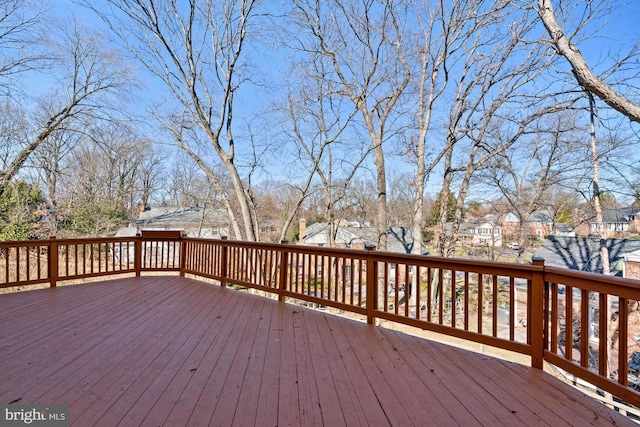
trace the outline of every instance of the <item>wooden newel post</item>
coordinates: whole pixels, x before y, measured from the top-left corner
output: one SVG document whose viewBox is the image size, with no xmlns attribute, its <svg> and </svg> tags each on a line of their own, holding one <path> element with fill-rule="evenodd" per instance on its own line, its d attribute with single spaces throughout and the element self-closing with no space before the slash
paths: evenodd
<svg viewBox="0 0 640 427">
<path fill-rule="evenodd" d="M 532 258 L 532 265 L 542 267 L 542 268 L 533 272 L 531 283 L 531 290 L 529 303 L 530 309 L 530 324 L 529 324 L 531 340 L 531 364 L 533 368 L 543 369 L 544 361 L 545 332 L 544 303 L 544 293 L 545 287 L 543 270 L 544 266 L 544 259 L 539 257 Z"/>
<path fill-rule="evenodd" d="M 367 271 L 366 274 L 367 279 L 366 288 L 366 301 L 367 323 L 370 324 L 374 324 L 375 316 L 375 311 L 377 308 L 377 283 L 378 279 L 377 274 L 377 262 L 375 262 L 372 256 L 368 256 L 366 264 Z M 376 245 L 367 245 L 365 250 L 372 252 L 376 250 Z"/>
<path fill-rule="evenodd" d="M 134 243 L 134 268 L 136 276 L 140 277 L 142 266 L 142 238 L 141 233 L 136 233 L 136 239 Z"/>
<path fill-rule="evenodd" d="M 220 275 L 221 277 L 220 284 L 222 287 L 226 287 L 226 282 L 225 280 L 228 276 L 228 247 L 226 241 L 228 236 L 221 236 L 222 241 L 221 256 L 221 262 L 220 264 L 221 268 Z"/>
<path fill-rule="evenodd" d="M 50 243 L 48 255 L 48 271 L 50 283 L 50 287 L 55 288 L 57 284 L 59 273 L 58 269 L 59 263 L 59 254 L 57 241 L 55 236 L 50 236 Z"/>
<path fill-rule="evenodd" d="M 284 294 L 287 289 L 288 273 L 288 251 L 285 249 L 283 249 L 279 252 L 281 253 L 279 279 L 278 300 L 282 302 L 285 300 L 285 294 Z M 289 242 L 285 239 L 282 239 L 280 243 L 285 246 Z"/>
</svg>

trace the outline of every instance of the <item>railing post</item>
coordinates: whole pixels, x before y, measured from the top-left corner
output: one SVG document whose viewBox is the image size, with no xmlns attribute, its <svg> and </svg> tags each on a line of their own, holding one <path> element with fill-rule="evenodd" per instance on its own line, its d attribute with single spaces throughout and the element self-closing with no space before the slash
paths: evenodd
<svg viewBox="0 0 640 427">
<path fill-rule="evenodd" d="M 221 270 L 220 275 L 221 277 L 220 284 L 222 287 L 226 287 L 226 282 L 225 280 L 228 276 L 228 247 L 226 242 L 227 240 L 227 236 L 221 236 L 222 241 L 221 258 Z"/>
<path fill-rule="evenodd" d="M 377 308 L 377 278 L 377 262 L 374 261 L 372 256 L 368 256 L 366 264 L 367 268 L 367 277 L 366 300 L 367 324 L 374 324 L 375 318 L 375 311 Z M 376 247 L 375 245 L 366 245 L 366 250 L 370 252 L 375 251 Z"/>
<path fill-rule="evenodd" d="M 142 267 L 142 238 L 141 233 L 136 233 L 136 239 L 134 243 L 134 267 L 136 276 L 140 276 Z"/>
<path fill-rule="evenodd" d="M 539 257 L 535 257 L 531 260 L 533 265 L 542 267 L 542 269 L 533 273 L 531 284 L 531 299 L 529 302 L 531 317 L 529 325 L 531 336 L 531 364 L 533 368 L 543 369 L 544 361 L 544 332 L 546 328 L 544 314 L 544 292 L 545 288 L 543 267 L 544 269 L 544 259 Z"/>
<path fill-rule="evenodd" d="M 180 240 L 179 238 L 180 252 L 180 261 L 179 259 L 180 265 L 179 263 L 180 271 L 180 276 L 185 277 L 187 249 L 186 251 L 187 244 L 183 238 L 187 237 L 186 233 L 181 233 Z"/>
<path fill-rule="evenodd" d="M 58 269 L 59 263 L 59 254 L 57 241 L 55 236 L 50 236 L 50 243 L 48 253 L 48 270 L 50 285 L 50 287 L 55 288 L 57 285 L 58 277 L 59 273 Z"/>
<path fill-rule="evenodd" d="M 280 266 L 279 284 L 278 295 L 278 300 L 282 302 L 286 299 L 284 293 L 286 291 L 288 278 L 288 251 L 285 249 L 283 249 L 279 252 L 281 253 Z M 285 245 L 289 242 L 285 239 L 280 240 L 281 245 Z"/>
</svg>

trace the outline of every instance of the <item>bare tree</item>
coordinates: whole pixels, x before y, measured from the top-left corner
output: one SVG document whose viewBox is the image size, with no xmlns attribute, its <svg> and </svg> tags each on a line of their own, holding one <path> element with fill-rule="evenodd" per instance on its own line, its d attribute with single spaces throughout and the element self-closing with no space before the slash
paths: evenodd
<svg viewBox="0 0 640 427">
<path fill-rule="evenodd" d="M 10 99 L 5 99 L 0 109 L 0 170 L 4 170 L 11 162 L 16 154 L 21 148 L 21 142 L 28 140 L 29 130 L 29 124 L 26 110 L 12 102 Z"/>
<path fill-rule="evenodd" d="M 144 66 L 163 81 L 179 105 L 176 109 L 177 116 L 184 117 L 189 124 L 198 128 L 225 169 L 233 188 L 233 196 L 240 211 L 243 227 L 241 232 L 230 201 L 227 206 L 236 234 L 248 240 L 256 240 L 256 213 L 250 192 L 243 181 L 239 170 L 233 126 L 235 98 L 240 86 L 248 79 L 247 66 L 243 61 L 243 53 L 257 12 L 255 0 L 195 1 L 183 2 L 175 0 L 140 0 L 136 1 L 108 0 L 109 9 L 102 10 L 89 1 L 82 2 L 96 12 Z M 208 159 L 209 151 L 201 151 L 199 146 L 193 146 L 194 140 L 175 138 L 179 146 L 187 151 L 221 192 L 219 171 Z"/>
<path fill-rule="evenodd" d="M 610 262 L 609 251 L 606 242 L 606 234 L 604 225 L 603 212 L 601 203 L 600 176 L 600 163 L 598 154 L 596 132 L 596 107 L 595 100 L 591 92 L 587 92 L 589 101 L 590 121 L 590 148 L 592 169 L 593 173 L 592 186 L 593 192 L 592 201 L 595 214 L 597 233 L 600 239 L 600 250 L 601 262 L 603 270 L 603 274 L 610 275 Z"/>
<path fill-rule="evenodd" d="M 569 97 L 563 101 L 561 95 L 550 94 L 536 86 L 536 82 L 547 70 L 554 56 L 537 40 L 529 40 L 535 28 L 535 21 L 532 14 L 518 14 L 518 21 L 513 20 L 515 11 L 505 7 L 495 9 L 495 14 L 488 16 L 486 25 L 474 32 L 473 38 L 466 44 L 461 63 L 461 72 L 457 78 L 455 100 L 449 110 L 448 126 L 445 137 L 444 172 L 441 196 L 446 201 L 452 192 L 455 176 L 459 175 L 459 188 L 457 192 L 455 217 L 449 231 L 445 231 L 448 214 L 445 203 L 441 205 L 437 250 L 443 256 L 450 256 L 453 252 L 464 210 L 465 202 L 474 174 L 487 165 L 490 160 L 512 146 L 522 136 L 532 132 L 530 125 L 541 117 L 571 106 L 573 102 Z"/>
<path fill-rule="evenodd" d="M 26 139 L 0 172 L 0 194 L 23 166 L 32 153 L 56 131 L 66 126 L 71 126 L 71 122 L 79 123 L 85 117 L 96 115 L 99 109 L 103 115 L 110 105 L 109 95 L 120 93 L 129 83 L 128 71 L 119 63 L 119 59 L 115 54 L 104 47 L 105 43 L 100 37 L 75 23 L 69 27 L 58 44 L 52 51 L 60 62 L 62 71 L 61 81 L 56 84 L 56 89 L 46 95 L 43 102 L 47 106 L 41 110 L 46 113 L 39 116 L 39 122 L 33 135 Z"/>
<path fill-rule="evenodd" d="M 399 114 L 398 102 L 409 84 L 411 73 L 404 50 L 405 28 L 407 16 L 406 5 L 387 1 L 372 1 L 361 3 L 347 0 L 343 1 L 335 0 L 330 2 L 316 1 L 294 1 L 292 16 L 295 25 L 294 30 L 288 33 L 292 47 L 305 54 L 312 56 L 320 55 L 331 64 L 331 72 L 324 70 L 323 78 L 331 81 L 336 93 L 348 99 L 358 111 L 369 139 L 376 171 L 378 248 L 385 251 L 388 224 L 387 203 L 387 185 L 384 144 L 392 130 L 391 121 Z"/>
<path fill-rule="evenodd" d="M 457 69 L 460 62 L 464 60 L 464 53 L 467 45 L 475 43 L 474 35 L 492 23 L 495 18 L 495 13 L 507 5 L 503 2 L 498 3 L 479 1 L 470 2 L 460 0 L 452 2 L 433 2 L 423 9 L 416 10 L 419 32 L 417 36 L 418 49 L 415 58 L 419 61 L 416 86 L 417 109 L 415 119 L 417 134 L 410 138 L 408 153 L 410 158 L 415 156 L 416 165 L 415 188 L 413 212 L 413 236 L 421 235 L 425 222 L 424 196 L 426 179 L 450 149 L 450 139 L 447 144 L 437 144 L 438 136 L 431 128 L 432 117 L 448 87 L 455 84 L 453 69 Z M 414 253 L 420 253 L 420 246 L 414 246 Z"/>
<path fill-rule="evenodd" d="M 175 158 L 175 160 L 164 177 L 163 187 L 167 190 L 163 192 L 160 203 L 165 206 L 190 207 L 192 206 L 197 207 L 202 206 L 206 203 L 203 199 L 203 195 L 214 193 L 213 185 L 208 181 L 207 177 L 198 166 L 185 152 L 177 152 Z"/>
<path fill-rule="evenodd" d="M 376 218 L 378 205 L 376 180 L 360 179 L 354 179 L 348 189 L 344 197 L 336 207 L 342 216 L 348 218 L 356 218 L 359 223 L 363 226 L 370 226 Z"/>
<path fill-rule="evenodd" d="M 556 48 L 558 53 L 566 58 L 570 65 L 577 81 L 585 90 L 601 99 L 609 106 L 635 122 L 640 122 L 640 105 L 634 102 L 617 91 L 610 85 L 596 75 L 589 66 L 582 54 L 558 20 L 551 0 L 538 0 L 538 14 L 544 25 L 553 44 Z M 586 15 L 590 15 L 594 7 L 590 2 L 585 2 Z"/>
<path fill-rule="evenodd" d="M 138 204 L 143 196 L 142 182 L 156 172 L 148 168 L 158 167 L 151 142 L 136 133 L 135 130 L 122 123 L 114 122 L 97 122 L 92 127 L 87 129 L 67 161 L 67 173 L 60 177 L 60 190 L 57 196 L 60 214 L 70 219 L 72 232 L 101 235 L 110 234 L 126 223 L 134 223 L 138 215 Z"/>
<path fill-rule="evenodd" d="M 321 72 L 304 80 L 295 92 L 290 92 L 288 99 L 288 116 L 287 123 L 291 126 L 291 130 L 286 132 L 293 143 L 296 151 L 292 168 L 295 176 L 300 177 L 301 166 L 306 170 L 306 176 L 302 185 L 298 186 L 298 201 L 289 212 L 282 231 L 283 238 L 295 215 L 309 193 L 315 177 L 319 178 L 324 196 L 323 200 L 324 216 L 328 224 L 329 230 L 328 234 L 330 247 L 334 246 L 334 237 L 336 230 L 336 205 L 345 197 L 347 189 L 355 175 L 371 152 L 371 148 L 359 138 L 351 138 L 347 135 L 355 133 L 353 126 L 353 118 L 359 111 L 352 106 L 343 106 L 343 98 L 336 95 L 337 89 L 331 86 L 331 81 L 317 77 L 325 73 Z M 314 66 L 316 70 L 321 70 L 325 67 L 322 57 L 317 57 Z"/>
<path fill-rule="evenodd" d="M 580 155 L 581 151 L 580 135 L 585 133 L 573 124 L 576 116 L 562 113 L 539 121 L 532 138 L 526 138 L 493 158 L 490 165 L 482 173 L 482 177 L 490 185 L 500 190 L 501 194 L 507 201 L 511 210 L 519 220 L 519 229 L 516 236 L 519 244 L 518 256 L 520 263 L 524 261 L 523 254 L 527 245 L 529 217 L 535 212 L 546 207 L 549 191 L 570 179 L 577 169 L 584 167 L 584 159 Z"/>
<path fill-rule="evenodd" d="M 16 76 L 29 70 L 41 67 L 46 56 L 41 42 L 43 35 L 40 30 L 42 11 L 38 3 L 27 0 L 0 0 L 0 88 L 10 95 L 12 89 L 22 90 L 15 82 Z"/>
<path fill-rule="evenodd" d="M 47 193 L 48 204 L 51 209 L 50 216 L 49 235 L 54 236 L 58 235 L 57 231 L 60 213 L 59 208 L 59 191 L 61 185 L 69 174 L 69 159 L 73 156 L 74 150 L 82 140 L 83 136 L 81 133 L 67 129 L 58 129 L 49 136 L 44 143 L 39 146 L 30 162 L 34 167 L 38 175 L 39 180 L 43 183 Z"/>
<path fill-rule="evenodd" d="M 140 198 L 137 201 L 145 206 L 149 206 L 153 197 L 160 188 L 162 180 L 162 176 L 165 172 L 165 168 L 163 162 L 167 154 L 156 148 L 149 150 L 145 155 L 138 166 L 137 181 L 135 195 Z M 144 145 L 147 147 L 153 147 L 153 143 L 149 141 Z"/>
</svg>

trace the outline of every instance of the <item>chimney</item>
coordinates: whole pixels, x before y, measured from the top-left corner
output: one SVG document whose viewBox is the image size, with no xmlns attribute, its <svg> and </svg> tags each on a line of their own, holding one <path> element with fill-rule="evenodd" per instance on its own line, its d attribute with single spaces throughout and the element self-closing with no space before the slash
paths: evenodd
<svg viewBox="0 0 640 427">
<path fill-rule="evenodd" d="M 145 203 L 141 202 L 139 203 L 138 204 L 138 213 L 137 218 L 139 219 L 141 215 L 146 209 Z"/>
<path fill-rule="evenodd" d="M 299 244 L 304 244 L 304 238 L 306 235 L 306 219 L 302 218 L 299 221 Z"/>
</svg>

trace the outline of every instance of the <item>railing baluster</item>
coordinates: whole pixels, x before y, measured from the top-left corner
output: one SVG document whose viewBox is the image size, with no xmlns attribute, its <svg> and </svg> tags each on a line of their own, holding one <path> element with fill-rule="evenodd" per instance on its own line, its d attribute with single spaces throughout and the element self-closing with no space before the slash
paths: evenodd
<svg viewBox="0 0 640 427">
<path fill-rule="evenodd" d="M 609 355 L 607 341 L 608 329 L 609 331 L 608 322 L 608 295 L 600 292 L 599 297 L 598 336 L 599 347 L 598 350 L 598 364 L 599 374 L 605 376 L 609 375 L 607 364 L 607 360 L 609 359 Z"/>
<path fill-rule="evenodd" d="M 5 283 L 11 283 L 9 271 L 10 273 L 10 255 L 11 249 L 9 246 L 8 248 L 4 248 L 3 254 L 5 261 Z"/>
<path fill-rule="evenodd" d="M 427 296 L 426 300 L 427 322 L 433 322 L 432 315 L 433 294 L 432 291 L 433 269 L 429 266 L 427 269 Z"/>
<path fill-rule="evenodd" d="M 404 276 L 405 290 L 404 294 L 405 301 L 404 306 L 405 304 L 405 317 L 409 317 L 410 313 L 410 297 L 411 285 L 409 282 L 409 277 L 408 266 L 405 264 L 403 264 L 404 268 Z"/>
<path fill-rule="evenodd" d="M 416 319 L 421 321 L 421 281 L 420 266 L 416 265 L 415 267 L 415 272 L 412 281 L 415 285 L 414 290 L 416 298 L 416 304 L 415 308 L 416 312 Z"/>
<path fill-rule="evenodd" d="M 590 298 L 589 291 L 582 289 L 581 292 L 581 302 L 580 329 L 581 333 L 580 340 L 580 358 L 581 366 L 588 368 L 590 364 L 589 361 L 589 322 Z"/>
<path fill-rule="evenodd" d="M 573 287 L 567 287 L 565 298 L 565 340 L 564 344 L 565 358 L 568 360 L 573 360 Z"/>
<path fill-rule="evenodd" d="M 398 264 L 395 264 L 394 277 L 394 314 L 398 315 L 399 305 L 399 271 Z"/>
<path fill-rule="evenodd" d="M 25 249 L 26 255 L 26 280 L 31 280 L 30 257 L 30 247 L 26 247 Z"/>
<path fill-rule="evenodd" d="M 469 272 L 465 270 L 464 277 L 464 300 L 465 298 L 464 305 L 464 328 L 467 332 L 469 329 Z"/>
<path fill-rule="evenodd" d="M 477 316 L 477 333 L 482 335 L 483 331 L 483 290 L 484 286 L 483 281 L 483 275 L 480 273 L 478 273 L 478 296 L 477 301 L 478 299 Z"/>
<path fill-rule="evenodd" d="M 457 287 L 456 270 L 451 270 L 451 317 L 450 315 L 451 323 L 451 327 L 455 328 L 456 324 L 456 318 L 457 300 L 456 296 L 457 292 Z"/>
<path fill-rule="evenodd" d="M 37 247 L 37 279 L 39 280 L 43 278 L 42 276 L 41 261 L 41 257 L 43 246 L 42 247 L 41 245 Z"/>
<path fill-rule="evenodd" d="M 509 280 L 509 341 L 515 341 L 515 326 L 517 322 L 515 308 L 516 304 L 515 295 L 515 281 L 514 277 L 510 277 Z"/>
<path fill-rule="evenodd" d="M 16 281 L 19 282 L 21 281 L 21 276 L 20 274 L 21 270 L 21 266 L 20 247 L 17 247 L 16 250 Z"/>
<path fill-rule="evenodd" d="M 628 357 L 628 300 L 625 298 L 619 298 L 618 305 L 618 323 L 619 327 L 618 332 L 618 383 L 628 387 L 628 367 L 627 363 Z"/>
<path fill-rule="evenodd" d="M 498 318 L 498 278 L 496 274 L 492 274 L 492 279 L 492 336 L 497 338 Z"/>
</svg>

